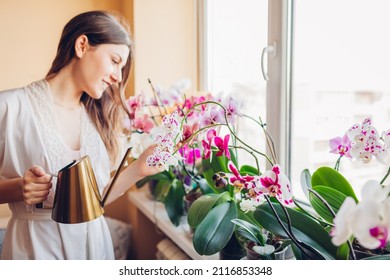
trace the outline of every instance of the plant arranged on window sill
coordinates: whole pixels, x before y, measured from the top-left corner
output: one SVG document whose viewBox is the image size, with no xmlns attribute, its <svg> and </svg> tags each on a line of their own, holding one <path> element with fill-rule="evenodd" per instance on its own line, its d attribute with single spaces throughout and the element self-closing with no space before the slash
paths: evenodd
<svg viewBox="0 0 390 280">
<path fill-rule="evenodd" d="M 188 80 L 183 79 L 178 81 L 165 91 L 160 87 L 154 87 L 150 81 L 152 96 L 148 98 L 145 92 L 131 97 L 126 102 L 130 117 L 124 119 L 124 133 L 127 137 L 126 146 L 132 146 L 131 157 L 136 158 L 150 145 L 155 141 L 165 143 L 165 147 L 172 146 L 169 139 L 172 135 L 168 137 L 164 135 L 168 130 L 171 113 L 183 116 L 196 104 L 206 101 L 216 100 L 221 102 L 221 99 L 210 94 L 203 95 L 195 94 L 188 96 L 186 92 L 191 84 Z M 175 226 L 179 225 L 182 217 L 188 211 L 187 207 L 201 195 L 212 191 L 203 175 L 200 150 L 192 143 L 197 140 L 193 138 L 181 147 L 173 157 L 169 157 L 169 164 L 162 167 L 162 172 L 145 178 L 135 184 L 139 188 L 147 184 L 151 189 L 155 199 L 164 203 L 167 213 L 171 221 Z M 181 128 L 180 137 L 184 142 L 201 126 L 207 125 L 208 118 L 212 118 L 212 112 L 206 112 L 201 110 L 187 115 L 186 122 Z M 168 151 L 162 151 L 162 158 L 149 159 L 157 162 L 164 159 L 168 159 L 168 154 L 173 152 L 173 149 Z"/>
<path fill-rule="evenodd" d="M 389 259 L 390 202 L 389 188 L 382 186 L 390 171 L 385 176 L 380 182 L 369 181 L 363 189 L 363 200 L 359 202 L 350 184 L 338 171 L 341 157 L 349 155 L 367 162 L 374 156 L 384 162 L 389 146 L 389 132 L 385 133 L 381 139 L 369 119 L 361 125 L 355 125 L 348 131 L 347 136 L 351 143 L 347 144 L 347 138 L 330 140 L 332 148 L 338 140 L 336 151 L 341 155 L 335 167 L 321 167 L 311 175 L 308 170 L 302 172 L 302 186 L 308 194 L 311 209 L 307 210 L 294 198 L 291 183 L 278 164 L 272 139 L 261 119 L 252 119 L 264 133 L 268 147 L 271 153 L 268 155 L 248 145 L 245 140 L 240 138 L 229 120 L 234 111 L 228 106 L 212 100 L 207 100 L 191 106 L 182 116 L 176 113 L 165 116 L 165 131 L 157 143 L 164 143 L 155 149 L 155 153 L 148 161 L 150 165 L 167 166 L 176 165 L 177 151 L 185 145 L 202 150 L 202 174 L 212 191 L 196 200 L 189 210 L 188 223 L 194 229 L 193 244 L 196 251 L 202 255 L 210 255 L 223 251 L 232 239 L 237 239 L 244 249 L 246 242 L 254 242 L 253 236 L 257 237 L 256 248 L 264 258 L 275 258 L 276 246 L 270 240 L 283 240 L 284 246 L 291 245 L 296 259 L 358 259 L 367 257 L 381 259 Z M 207 126 L 194 130 L 190 137 L 182 138 L 183 129 L 189 115 L 197 110 L 206 111 L 208 106 L 221 109 L 223 119 L 217 122 L 212 119 Z M 238 165 L 237 149 L 242 149 L 253 155 L 254 165 Z M 258 159 L 259 155 L 266 158 L 270 168 L 261 173 Z M 269 235 L 261 240 L 258 231 L 266 230 Z M 364 248 L 365 254 L 355 254 L 358 248 Z M 220 127 L 227 128 L 228 133 L 224 134 Z"/>
</svg>

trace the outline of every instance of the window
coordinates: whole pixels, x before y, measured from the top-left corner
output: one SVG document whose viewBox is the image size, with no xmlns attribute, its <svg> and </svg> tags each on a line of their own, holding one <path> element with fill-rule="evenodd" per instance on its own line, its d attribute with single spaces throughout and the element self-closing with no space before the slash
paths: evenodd
<svg viewBox="0 0 390 280">
<path fill-rule="evenodd" d="M 262 49 L 266 44 L 267 40 L 268 18 L 268 0 L 213 0 L 209 1 L 205 0 L 203 4 L 204 11 L 203 15 L 205 24 L 204 28 L 203 61 L 204 68 L 203 73 L 203 87 L 214 94 L 231 94 L 239 101 L 244 101 L 243 108 L 244 113 L 252 117 L 261 117 L 265 122 L 266 114 L 266 83 L 262 76 L 260 60 Z M 239 130 L 253 147 L 257 147 L 261 151 L 265 151 L 265 144 L 262 129 L 251 120 L 245 119 L 239 123 Z M 242 153 L 240 162 L 253 160 L 246 153 Z"/>
<path fill-rule="evenodd" d="M 357 1 L 349 0 L 339 1 L 301 0 L 295 2 L 293 18 L 294 22 L 293 41 L 293 68 L 292 99 L 291 178 L 295 185 L 299 185 L 300 172 L 307 167 L 312 172 L 321 165 L 334 166 L 338 156 L 329 152 L 328 140 L 337 136 L 343 136 L 344 132 L 355 123 L 361 123 L 366 117 L 371 117 L 374 125 L 380 132 L 390 128 L 389 102 L 390 98 L 389 68 L 390 62 L 390 41 L 387 35 L 390 27 L 390 19 L 387 12 L 390 8 L 390 2 L 383 0 Z M 360 196 L 360 189 L 368 179 L 379 179 L 385 175 L 387 168 L 374 159 L 368 165 L 344 158 L 341 162 L 340 171 L 351 183 L 357 195 Z"/>
<path fill-rule="evenodd" d="M 386 15 L 390 8 L 390 2 L 385 0 L 342 1 L 334 0 L 274 0 L 270 1 L 250 0 L 240 1 L 228 0 L 204 0 L 207 31 L 204 60 L 204 87 L 214 92 L 223 90 L 240 92 L 240 96 L 246 95 L 253 107 L 245 110 L 248 115 L 266 117 L 269 130 L 275 139 L 279 162 L 291 180 L 295 196 L 305 200 L 300 184 L 300 174 L 307 167 L 312 173 L 320 166 L 334 167 L 338 156 L 330 153 L 329 139 L 342 135 L 352 124 L 361 123 L 366 117 L 371 117 L 374 125 L 380 131 L 390 129 L 390 83 L 388 78 L 390 61 L 390 41 L 387 36 L 390 25 L 390 18 Z M 382 179 L 388 168 L 374 159 L 369 165 L 344 158 L 341 162 L 340 171 L 350 181 L 359 197 L 362 185 L 369 179 Z M 269 79 L 267 83 L 261 78 L 261 50 L 268 45 L 275 45 L 276 57 L 268 55 L 266 60 Z M 250 123 L 242 128 L 251 135 L 254 125 Z M 260 148 L 265 151 L 265 145 Z"/>
</svg>

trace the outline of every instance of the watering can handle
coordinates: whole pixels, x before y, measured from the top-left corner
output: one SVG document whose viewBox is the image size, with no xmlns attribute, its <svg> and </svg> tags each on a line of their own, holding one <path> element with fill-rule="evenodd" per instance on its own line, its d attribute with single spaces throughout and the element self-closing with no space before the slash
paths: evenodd
<svg viewBox="0 0 390 280">
<path fill-rule="evenodd" d="M 104 207 L 106 201 L 109 196 L 109 194 L 117 179 L 122 169 L 125 164 L 129 154 L 132 148 L 130 148 L 132 147 L 128 148 L 117 170 L 116 171 L 112 181 L 109 187 L 108 188 L 106 193 L 101 203 L 101 206 Z"/>
</svg>

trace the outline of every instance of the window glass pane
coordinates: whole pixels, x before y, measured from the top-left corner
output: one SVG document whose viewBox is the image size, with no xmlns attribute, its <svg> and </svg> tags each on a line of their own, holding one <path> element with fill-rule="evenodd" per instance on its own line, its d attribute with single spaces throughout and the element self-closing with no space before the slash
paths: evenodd
<svg viewBox="0 0 390 280">
<path fill-rule="evenodd" d="M 295 193 L 300 196 L 300 172 L 307 167 L 311 172 L 323 165 L 334 167 L 339 155 L 330 154 L 329 139 L 343 135 L 354 123 L 362 123 L 365 118 L 370 117 L 379 133 L 390 128 L 390 82 L 389 78 L 390 56 L 390 41 L 389 37 L 390 21 L 388 14 L 390 2 L 385 0 L 366 0 L 362 1 L 346 0 L 301 0 L 295 2 L 294 25 L 293 66 L 292 143 L 291 174 Z M 351 183 L 359 198 L 361 186 L 369 179 L 381 180 L 388 167 L 381 164 L 374 158 L 369 164 L 343 158 L 341 162 L 340 171 Z"/>
<path fill-rule="evenodd" d="M 231 94 L 240 101 L 244 102 L 243 112 L 248 115 L 257 119 L 261 117 L 265 122 L 266 110 L 266 84 L 262 77 L 260 61 L 262 49 L 267 45 L 268 11 L 268 1 L 264 0 L 212 0 L 207 2 L 207 56 L 208 90 L 214 94 Z M 247 119 L 239 123 L 239 130 L 244 139 L 259 150 L 265 152 L 265 143 L 262 129 L 251 120 Z M 243 153 L 239 164 L 243 164 L 244 157 L 253 163 L 253 159 Z"/>
</svg>

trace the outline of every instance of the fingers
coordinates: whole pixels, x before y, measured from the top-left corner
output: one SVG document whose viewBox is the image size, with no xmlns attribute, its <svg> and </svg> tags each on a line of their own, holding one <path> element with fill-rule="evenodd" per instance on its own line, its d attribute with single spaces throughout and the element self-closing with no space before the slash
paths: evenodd
<svg viewBox="0 0 390 280">
<path fill-rule="evenodd" d="M 24 192 L 23 195 L 25 204 L 30 205 L 36 204 L 44 201 L 47 200 L 48 196 L 50 192 L 50 187 L 49 189 L 41 190 L 40 191 L 36 190 L 28 192 Z"/>
<path fill-rule="evenodd" d="M 29 205 L 38 203 L 46 200 L 49 194 L 52 187 L 52 182 L 51 184 L 52 177 L 50 174 L 46 174 L 45 170 L 39 166 L 33 166 L 24 173 L 23 180 L 22 193 L 24 202 Z"/>
<path fill-rule="evenodd" d="M 42 167 L 38 166 L 34 166 L 30 168 L 29 171 L 30 171 L 36 176 L 40 177 L 45 175 L 46 173 Z"/>
<path fill-rule="evenodd" d="M 43 183 L 47 183 L 51 182 L 52 178 L 53 177 L 49 174 L 46 174 L 46 173 L 42 167 L 38 166 L 33 166 L 28 170 L 26 175 L 25 178 L 28 182 Z"/>
</svg>

